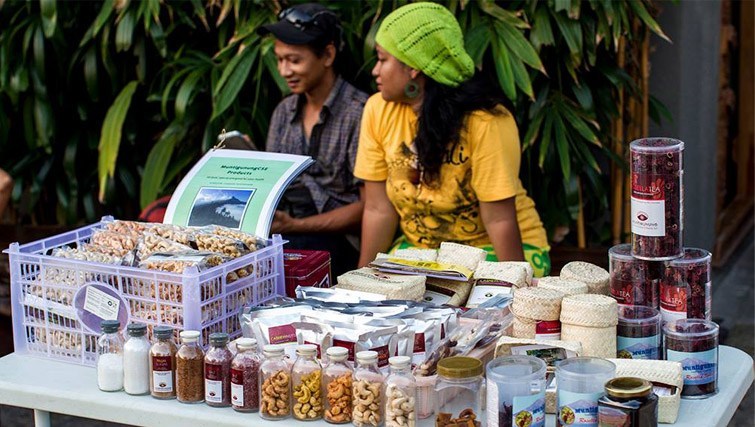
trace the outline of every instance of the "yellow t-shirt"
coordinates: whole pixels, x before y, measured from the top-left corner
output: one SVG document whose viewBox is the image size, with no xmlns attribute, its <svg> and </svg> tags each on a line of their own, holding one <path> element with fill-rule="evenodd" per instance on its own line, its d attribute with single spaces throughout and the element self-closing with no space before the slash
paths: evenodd
<svg viewBox="0 0 755 427">
<path fill-rule="evenodd" d="M 441 169 L 439 182 L 432 185 L 419 184 L 418 162 L 413 142 L 416 133 L 417 116 L 408 104 L 386 102 L 378 92 L 367 101 L 363 113 L 355 170 L 355 177 L 370 181 L 386 181 L 387 195 L 399 214 L 401 228 L 411 245 L 436 248 L 445 240 L 476 246 L 489 245 L 490 241 L 480 215 L 479 202 L 492 202 L 514 197 L 522 242 L 545 250 L 549 249 L 546 234 L 532 199 L 528 197 L 518 177 L 521 154 L 518 132 L 513 116 L 502 106 L 498 107 L 500 114 L 494 115 L 482 110 L 469 114 L 457 144 L 449 149 Z"/>
</svg>

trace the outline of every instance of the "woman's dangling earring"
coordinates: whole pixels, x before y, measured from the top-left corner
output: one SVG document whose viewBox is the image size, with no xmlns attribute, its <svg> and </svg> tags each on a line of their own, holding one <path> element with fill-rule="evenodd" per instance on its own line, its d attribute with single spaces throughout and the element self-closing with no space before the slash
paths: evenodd
<svg viewBox="0 0 755 427">
<path fill-rule="evenodd" d="M 417 84 L 414 80 L 410 80 L 406 85 L 404 89 L 405 96 L 408 98 L 413 99 L 420 95 L 420 87 L 418 83 Z"/>
</svg>

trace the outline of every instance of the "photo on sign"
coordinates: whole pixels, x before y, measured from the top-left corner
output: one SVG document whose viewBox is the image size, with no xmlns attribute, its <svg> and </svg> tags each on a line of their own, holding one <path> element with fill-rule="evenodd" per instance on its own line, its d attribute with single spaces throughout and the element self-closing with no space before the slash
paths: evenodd
<svg viewBox="0 0 755 427">
<path fill-rule="evenodd" d="M 192 203 L 192 207 L 187 226 L 202 226 L 214 224 L 236 229 L 240 227 L 241 221 L 256 189 L 234 189 L 202 187 Z"/>
</svg>

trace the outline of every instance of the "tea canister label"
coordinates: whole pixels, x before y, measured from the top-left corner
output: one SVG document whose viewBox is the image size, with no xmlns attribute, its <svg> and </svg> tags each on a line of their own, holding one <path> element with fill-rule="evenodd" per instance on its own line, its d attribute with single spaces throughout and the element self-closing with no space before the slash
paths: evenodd
<svg viewBox="0 0 755 427">
<path fill-rule="evenodd" d="M 556 426 L 585 427 L 596 427 L 598 424 L 598 399 L 604 394 L 603 392 L 589 393 L 579 393 L 562 390 L 558 390 L 558 404 L 556 416 L 557 420 Z"/>
<path fill-rule="evenodd" d="M 659 355 L 659 351 L 661 339 L 661 335 L 654 335 L 649 337 L 635 338 L 625 337 L 618 335 L 617 338 L 617 358 L 632 359 L 641 359 L 656 360 L 660 359 Z"/>
<path fill-rule="evenodd" d="M 661 294 L 660 301 L 660 305 L 662 316 L 664 322 L 679 320 L 687 318 L 687 291 L 686 287 L 670 285 L 666 283 L 661 283 L 660 290 Z"/>
<path fill-rule="evenodd" d="M 654 175 L 644 174 L 632 173 L 631 216 L 631 229 L 632 233 L 643 236 L 662 237 L 666 235 L 665 218 L 665 205 L 664 180 Z"/>
<path fill-rule="evenodd" d="M 233 405 L 243 407 L 244 405 L 244 372 L 241 370 L 231 369 L 231 391 L 232 403 Z"/>
<path fill-rule="evenodd" d="M 512 417 L 512 426 L 544 427 L 545 423 L 545 390 L 542 390 L 540 393 L 527 396 L 516 396 L 513 398 Z"/>
<path fill-rule="evenodd" d="M 683 375 L 684 385 L 699 385 L 708 384 L 715 381 L 717 376 L 717 358 L 718 356 L 717 347 L 710 350 L 699 352 L 683 352 L 666 349 L 667 360 L 681 362 L 683 371 Z"/>
</svg>

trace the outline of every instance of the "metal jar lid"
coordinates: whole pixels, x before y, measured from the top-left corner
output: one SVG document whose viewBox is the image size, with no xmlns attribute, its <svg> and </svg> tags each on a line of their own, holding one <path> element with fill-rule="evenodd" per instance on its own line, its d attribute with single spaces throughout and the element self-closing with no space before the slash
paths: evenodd
<svg viewBox="0 0 755 427">
<path fill-rule="evenodd" d="M 482 362 L 478 359 L 472 357 L 458 356 L 441 359 L 438 363 L 437 368 L 438 375 L 448 378 L 455 378 L 459 379 L 464 378 L 469 378 L 482 375 L 483 367 Z"/>
<path fill-rule="evenodd" d="M 633 377 L 617 377 L 606 382 L 605 387 L 605 391 L 609 396 L 619 398 L 628 398 L 647 397 L 652 391 L 652 383 L 644 379 Z"/>
</svg>

